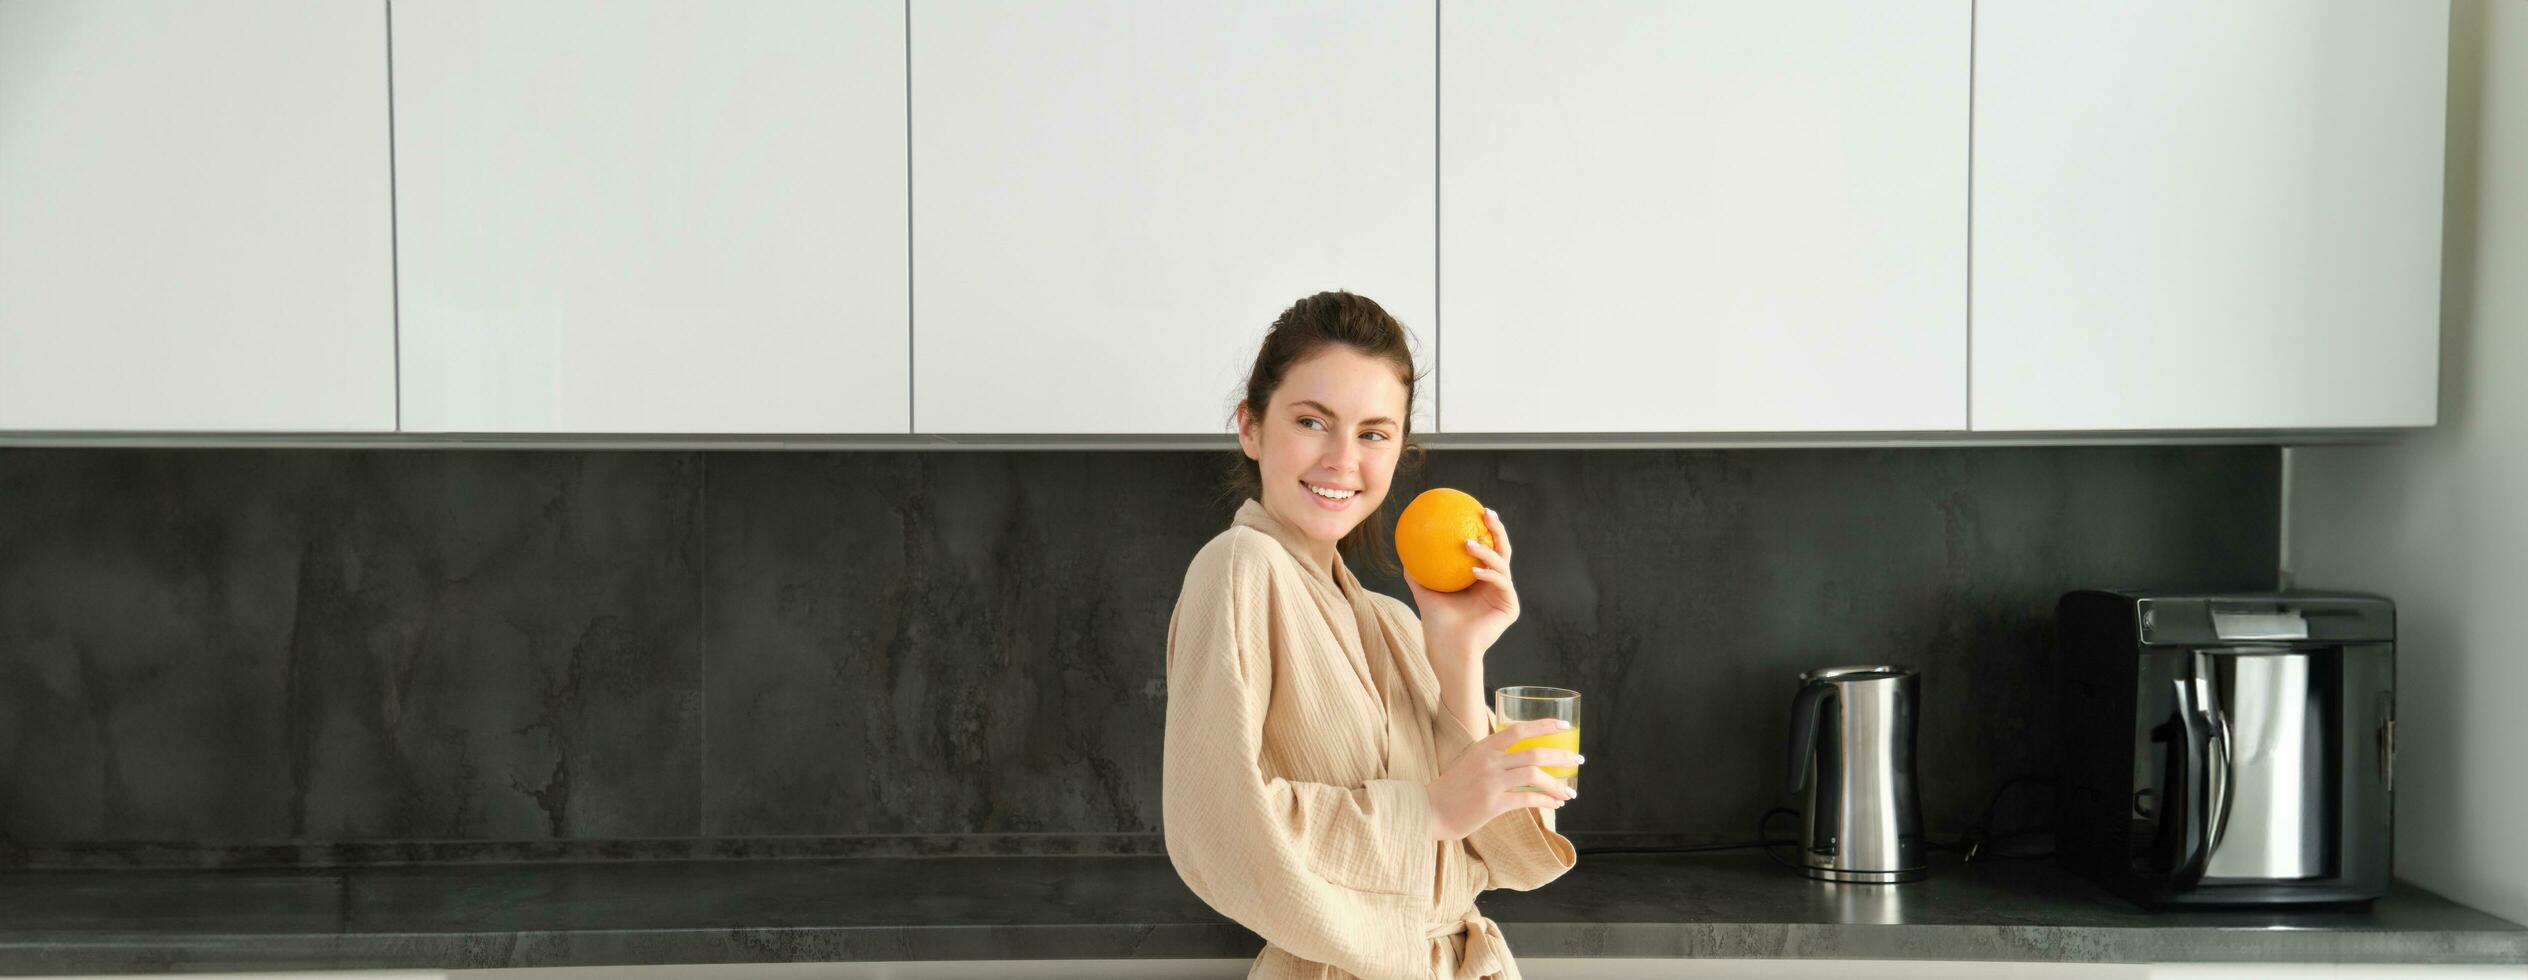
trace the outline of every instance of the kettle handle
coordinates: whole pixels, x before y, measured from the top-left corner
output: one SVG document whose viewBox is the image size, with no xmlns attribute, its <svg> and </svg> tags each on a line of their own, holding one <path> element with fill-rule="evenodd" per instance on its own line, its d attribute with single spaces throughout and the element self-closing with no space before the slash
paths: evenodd
<svg viewBox="0 0 2528 980">
<path fill-rule="evenodd" d="M 1835 692 L 1832 684 L 1816 683 L 1804 685 L 1796 696 L 1791 709 L 1787 775 L 1788 792 L 1797 792 L 1805 787 L 1809 757 L 1815 745 L 1820 723 L 1820 713 L 1826 702 Z"/>
<path fill-rule="evenodd" d="M 2198 692 L 2188 679 L 2181 678 L 2174 681 L 2176 715 L 2173 721 L 2179 741 L 2175 757 L 2180 761 L 2172 782 L 2178 805 L 2163 808 L 2161 833 L 2174 837 L 2174 859 L 2168 871 L 2173 884 L 2180 889 L 2196 887 L 2206 872 L 2213 847 L 2213 815 L 2217 790 L 2210 760 L 2215 734 L 2198 701 Z M 2222 766 L 2225 770 L 2228 763 L 2224 741 Z"/>
</svg>

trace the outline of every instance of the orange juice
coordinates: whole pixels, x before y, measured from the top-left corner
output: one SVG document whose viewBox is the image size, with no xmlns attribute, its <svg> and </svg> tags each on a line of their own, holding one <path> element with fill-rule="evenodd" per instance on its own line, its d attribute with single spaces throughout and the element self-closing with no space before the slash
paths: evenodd
<svg viewBox="0 0 2528 980">
<path fill-rule="evenodd" d="M 1560 749 L 1577 754 L 1580 746 L 1580 728 L 1576 725 L 1564 730 L 1515 741 L 1504 751 L 1514 753 L 1536 748 L 1551 748 Z M 1578 766 L 1542 766 L 1546 773 L 1562 781 L 1576 790 Z"/>
</svg>

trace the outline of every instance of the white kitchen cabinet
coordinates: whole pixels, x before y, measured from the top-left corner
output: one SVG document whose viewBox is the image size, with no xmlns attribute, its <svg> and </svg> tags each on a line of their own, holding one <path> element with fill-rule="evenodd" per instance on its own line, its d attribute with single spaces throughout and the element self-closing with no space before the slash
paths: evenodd
<svg viewBox="0 0 2528 980">
<path fill-rule="evenodd" d="M 230 0 L 215 4 L 162 0 L 10 0 L 0 4 L 0 431 L 385 432 L 395 428 L 386 41 L 384 4 L 328 0 Z"/>
<path fill-rule="evenodd" d="M 911 5 L 915 431 L 927 433 L 1225 434 L 1238 389 L 1270 322 L 1297 298 L 1343 288 L 1374 298 L 1418 336 L 1425 365 L 1434 351 L 1434 5 L 1426 0 L 1323 0 L 1262 4 L 1235 0 L 1108 0 L 1014 4 L 959 0 L 915 0 Z M 1427 388 L 1416 413 L 1428 418 Z"/>
<path fill-rule="evenodd" d="M 2445 0 L 1984 0 L 1978 5 L 1975 86 L 1972 326 L 1973 427 L 1980 430 L 2179 429 L 2417 426 L 2435 422 L 2447 12 Z"/>
<path fill-rule="evenodd" d="M 1799 0 L 1792 2 L 1601 0 L 1550 4 L 1448 0 L 1442 15 L 1440 286 L 1445 383 L 1439 425 L 1449 433 L 1957 430 L 1965 427 L 1967 166 L 1971 11 L 1969 0 Z"/>
<path fill-rule="evenodd" d="M 903 4 L 898 0 L 536 0 L 399 0 L 393 7 L 403 428 L 419 432 L 724 433 L 905 433 L 909 424 L 907 165 Z"/>
</svg>

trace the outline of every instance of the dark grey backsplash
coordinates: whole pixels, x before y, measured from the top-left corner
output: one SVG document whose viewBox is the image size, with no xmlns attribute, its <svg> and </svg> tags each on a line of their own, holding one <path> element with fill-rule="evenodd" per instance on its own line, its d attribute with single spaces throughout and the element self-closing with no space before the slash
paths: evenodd
<svg viewBox="0 0 2528 980">
<path fill-rule="evenodd" d="M 90 450 L 0 450 L 0 839 L 20 855 L 58 845 L 770 838 L 777 835 L 1146 834 L 1159 829 L 1164 631 L 1185 564 L 1233 509 L 1216 494 L 1226 454 L 1185 452 L 726 453 L 579 451 Z M 1901 662 L 1924 668 L 1921 780 L 1932 829 L 1954 834 L 2006 776 L 2047 767 L 2054 747 L 2050 605 L 2070 587 L 2271 588 L 2275 564 L 2278 452 L 2260 446 L 1435 453 L 1395 493 L 1446 484 L 1476 493 L 1510 522 L 1526 613 L 1490 656 L 1489 683 L 1569 686 L 1585 692 L 1586 794 L 1561 816 L 1565 830 L 1741 840 L 1779 796 L 1788 701 L 1798 670 L 1843 662 Z M 1392 574 L 1360 569 L 1380 590 L 1403 594 Z"/>
</svg>

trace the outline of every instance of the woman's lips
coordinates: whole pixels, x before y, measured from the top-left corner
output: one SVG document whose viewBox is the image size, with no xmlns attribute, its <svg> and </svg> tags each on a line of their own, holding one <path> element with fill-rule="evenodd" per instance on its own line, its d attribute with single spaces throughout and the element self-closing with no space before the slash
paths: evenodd
<svg viewBox="0 0 2528 980">
<path fill-rule="evenodd" d="M 1324 509 L 1337 511 L 1346 509 L 1361 496 L 1357 490 L 1349 496 L 1339 500 L 1331 499 L 1316 493 L 1310 484 L 1304 481 L 1300 481 L 1304 493 L 1319 506 Z"/>
</svg>

